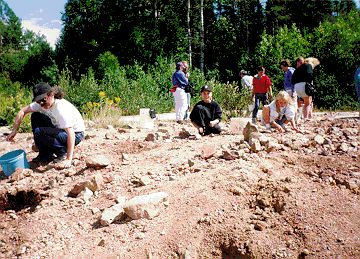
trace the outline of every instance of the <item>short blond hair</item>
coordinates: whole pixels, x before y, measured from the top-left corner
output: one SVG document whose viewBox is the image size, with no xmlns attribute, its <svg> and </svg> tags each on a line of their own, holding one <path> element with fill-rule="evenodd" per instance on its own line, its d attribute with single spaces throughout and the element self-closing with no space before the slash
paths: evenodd
<svg viewBox="0 0 360 259">
<path fill-rule="evenodd" d="M 283 90 L 279 92 L 276 96 L 275 101 L 282 100 L 283 100 L 287 103 L 285 104 L 288 105 L 292 103 L 293 101 L 293 99 L 291 97 L 286 91 Z"/>
</svg>

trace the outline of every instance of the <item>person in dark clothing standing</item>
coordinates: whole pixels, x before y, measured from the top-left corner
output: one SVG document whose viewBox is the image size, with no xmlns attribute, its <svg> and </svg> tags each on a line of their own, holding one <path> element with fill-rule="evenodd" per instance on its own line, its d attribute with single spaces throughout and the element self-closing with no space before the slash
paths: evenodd
<svg viewBox="0 0 360 259">
<path fill-rule="evenodd" d="M 312 97 L 307 95 L 305 92 L 305 85 L 308 81 L 308 83 L 312 83 L 313 79 L 313 68 L 311 64 L 307 63 L 305 63 L 305 61 L 303 57 L 298 57 L 296 60 L 296 69 L 293 74 L 291 81 L 291 82 L 294 86 L 294 90 L 296 91 L 297 96 L 301 98 L 304 102 L 303 113 L 304 120 L 310 120 L 312 111 Z M 298 103 L 298 107 L 301 107 L 301 103 Z"/>
<path fill-rule="evenodd" d="M 219 123 L 222 118 L 222 111 L 220 105 L 216 102 L 212 100 L 212 87 L 206 85 L 201 88 L 201 96 L 202 100 L 195 105 L 190 115 L 190 119 L 192 123 L 198 130 L 199 134 L 204 135 L 208 135 L 212 133 L 215 134 L 220 134 L 221 130 Z"/>
</svg>

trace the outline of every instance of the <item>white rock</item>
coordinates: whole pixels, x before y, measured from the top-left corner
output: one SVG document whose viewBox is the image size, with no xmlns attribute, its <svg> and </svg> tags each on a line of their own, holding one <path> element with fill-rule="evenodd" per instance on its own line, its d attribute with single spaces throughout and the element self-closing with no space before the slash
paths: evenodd
<svg viewBox="0 0 360 259">
<path fill-rule="evenodd" d="M 107 226 L 109 225 L 116 220 L 121 218 L 124 212 L 124 203 L 118 203 L 109 208 L 106 208 L 103 212 L 99 220 L 99 223 L 103 226 Z"/>
<path fill-rule="evenodd" d="M 167 200 L 168 194 L 164 192 L 157 192 L 159 193 L 148 194 L 150 195 L 137 196 L 131 199 L 125 203 L 124 208 L 125 213 L 131 218 L 133 219 L 137 219 L 144 218 L 151 219 L 159 215 L 159 211 L 160 209 L 159 207 L 160 203 Z"/>
</svg>

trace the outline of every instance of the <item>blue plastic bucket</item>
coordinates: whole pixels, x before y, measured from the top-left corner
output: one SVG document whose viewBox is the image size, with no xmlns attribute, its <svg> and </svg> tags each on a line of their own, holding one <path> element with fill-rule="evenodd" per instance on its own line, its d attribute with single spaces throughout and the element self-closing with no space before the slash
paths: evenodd
<svg viewBox="0 0 360 259">
<path fill-rule="evenodd" d="M 0 157 L 0 164 L 6 176 L 10 176 L 13 172 L 14 173 L 17 168 L 29 168 L 29 166 L 28 162 L 26 158 L 26 154 L 24 150 L 15 150 L 5 154 Z"/>
</svg>

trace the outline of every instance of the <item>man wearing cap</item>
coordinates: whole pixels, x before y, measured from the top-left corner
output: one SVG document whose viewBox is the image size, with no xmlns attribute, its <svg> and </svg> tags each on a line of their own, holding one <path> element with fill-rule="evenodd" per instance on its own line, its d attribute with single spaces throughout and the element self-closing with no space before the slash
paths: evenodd
<svg viewBox="0 0 360 259">
<path fill-rule="evenodd" d="M 53 87 L 46 83 L 39 83 L 33 87 L 33 102 L 20 110 L 15 119 L 12 132 L 7 137 L 7 141 L 12 141 L 14 138 L 25 115 L 31 112 L 31 123 L 35 144 L 39 151 L 39 155 L 31 161 L 36 163 L 41 162 L 50 162 L 54 160 L 59 163 L 59 167 L 67 168 L 71 166 L 73 155 L 75 145 L 79 144 L 84 137 L 84 133 L 85 129 L 84 122 L 80 113 L 75 106 L 63 98 L 64 94 L 62 90 L 57 86 Z"/>
<path fill-rule="evenodd" d="M 220 134 L 221 130 L 219 123 L 222 117 L 222 111 L 218 103 L 212 100 L 212 87 L 206 85 L 201 88 L 201 96 L 202 100 L 195 105 L 190 115 L 190 119 L 192 123 L 198 130 L 199 134 L 203 135 L 207 135 L 212 133 L 215 134 Z"/>
</svg>

